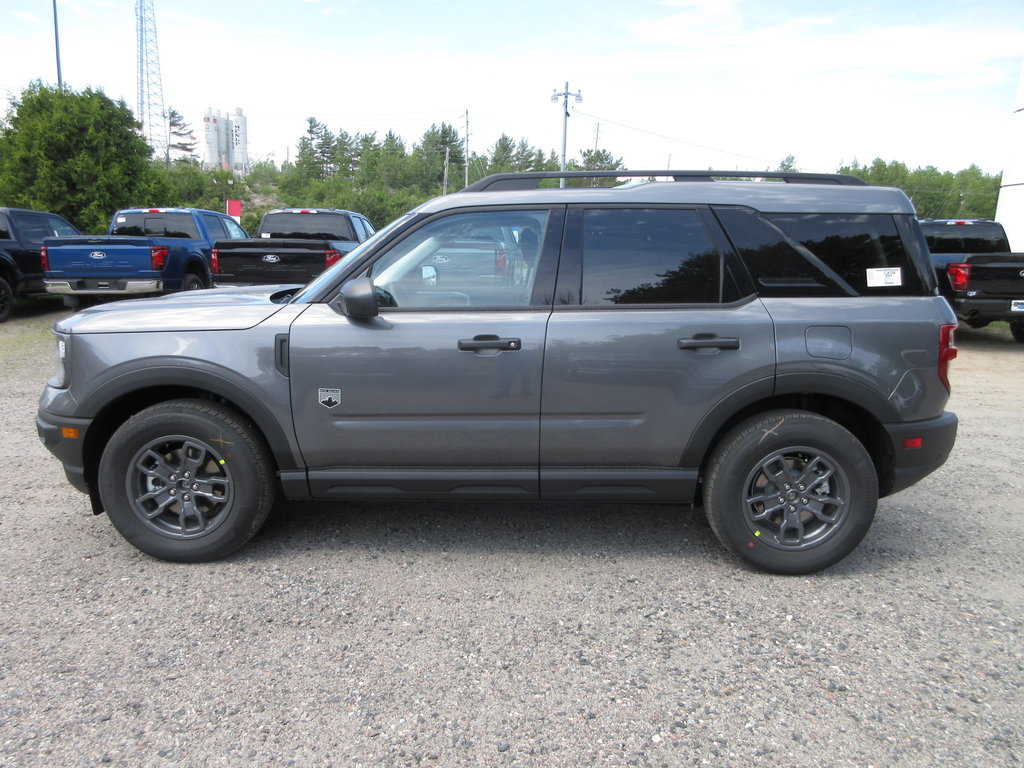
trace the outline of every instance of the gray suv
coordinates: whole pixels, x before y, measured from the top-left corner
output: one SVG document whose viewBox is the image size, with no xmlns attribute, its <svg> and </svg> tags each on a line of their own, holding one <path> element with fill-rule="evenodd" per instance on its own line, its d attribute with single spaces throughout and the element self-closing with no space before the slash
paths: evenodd
<svg viewBox="0 0 1024 768">
<path fill-rule="evenodd" d="M 202 561 L 226 556 L 246 542 L 263 524 L 278 492 L 291 500 L 372 498 L 645 501 L 703 505 L 712 529 L 727 548 L 762 570 L 800 574 L 827 567 L 853 551 L 871 524 L 879 497 L 908 487 L 944 463 L 955 438 L 957 418 L 946 410 L 955 318 L 940 295 L 912 206 L 902 192 L 832 175 L 617 171 L 573 174 L 509 174 L 489 177 L 458 193 L 431 200 L 377 233 L 308 285 L 217 289 L 94 306 L 55 325 L 61 368 L 43 392 L 36 422 L 41 439 L 63 463 L 68 478 L 139 550 L 172 561 Z M 551 178 L 576 175 L 638 178 L 623 186 L 553 188 Z"/>
</svg>

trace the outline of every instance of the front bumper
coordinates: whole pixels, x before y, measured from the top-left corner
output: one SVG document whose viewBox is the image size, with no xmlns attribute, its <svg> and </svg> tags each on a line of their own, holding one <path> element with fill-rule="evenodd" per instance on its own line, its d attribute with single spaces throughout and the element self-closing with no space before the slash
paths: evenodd
<svg viewBox="0 0 1024 768">
<path fill-rule="evenodd" d="M 82 279 L 60 280 L 48 279 L 44 281 L 47 293 L 66 295 L 100 295 L 119 294 L 130 295 L 156 293 L 163 292 L 163 280 L 95 279 Z"/>
<path fill-rule="evenodd" d="M 68 480 L 76 489 L 84 493 L 90 493 L 84 466 L 84 446 L 87 433 L 93 419 L 74 418 L 56 415 L 40 409 L 37 414 L 36 421 L 37 431 L 40 439 L 48 450 L 61 461 Z"/>
<path fill-rule="evenodd" d="M 948 411 L 935 418 L 916 422 L 883 425 L 890 438 L 893 454 L 893 471 L 892 485 L 886 493 L 894 493 L 909 487 L 940 467 L 946 461 L 954 445 L 958 424 L 957 415 Z"/>
</svg>

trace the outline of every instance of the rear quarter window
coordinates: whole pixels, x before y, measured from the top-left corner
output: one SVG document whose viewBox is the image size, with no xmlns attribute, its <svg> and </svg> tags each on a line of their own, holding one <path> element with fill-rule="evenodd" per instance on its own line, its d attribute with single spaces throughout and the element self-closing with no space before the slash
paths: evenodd
<svg viewBox="0 0 1024 768">
<path fill-rule="evenodd" d="M 753 276 L 761 296 L 811 296 L 920 295 L 928 291 L 905 248 L 893 216 L 886 214 L 767 214 L 762 216 L 746 209 L 719 209 L 716 213 Z"/>
</svg>

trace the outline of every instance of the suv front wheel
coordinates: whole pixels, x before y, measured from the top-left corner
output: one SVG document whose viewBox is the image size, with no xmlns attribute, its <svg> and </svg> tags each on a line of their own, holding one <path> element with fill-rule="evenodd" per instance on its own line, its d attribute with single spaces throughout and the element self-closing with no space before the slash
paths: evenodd
<svg viewBox="0 0 1024 768">
<path fill-rule="evenodd" d="M 271 459 L 255 428 L 235 411 L 207 401 L 182 399 L 156 404 L 133 416 L 114 433 L 103 452 L 99 469 L 99 488 L 104 507 L 113 525 L 135 547 L 160 559 L 183 562 L 200 562 L 226 557 L 248 541 L 261 527 L 274 503 Z"/>
<path fill-rule="evenodd" d="M 870 456 L 856 437 L 835 421 L 809 411 L 777 410 L 755 416 L 734 427 L 717 446 L 708 465 L 704 496 L 705 512 L 715 534 L 729 550 L 759 568 L 776 573 L 799 574 L 821 570 L 848 555 L 864 537 L 874 517 L 878 497 L 877 476 Z"/>
</svg>

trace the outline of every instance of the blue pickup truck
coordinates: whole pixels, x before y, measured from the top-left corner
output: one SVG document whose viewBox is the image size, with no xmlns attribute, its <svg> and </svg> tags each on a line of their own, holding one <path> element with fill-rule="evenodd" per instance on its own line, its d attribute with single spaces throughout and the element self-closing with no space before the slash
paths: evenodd
<svg viewBox="0 0 1024 768">
<path fill-rule="evenodd" d="M 65 302 L 73 307 L 84 297 L 106 296 L 123 297 L 198 289 L 212 286 L 213 269 L 211 253 L 214 241 L 247 238 L 247 233 L 229 216 L 208 210 L 185 208 L 134 208 L 119 211 L 113 216 L 107 236 L 47 238 L 43 248 L 44 283 L 47 292 L 65 295 Z"/>
</svg>

